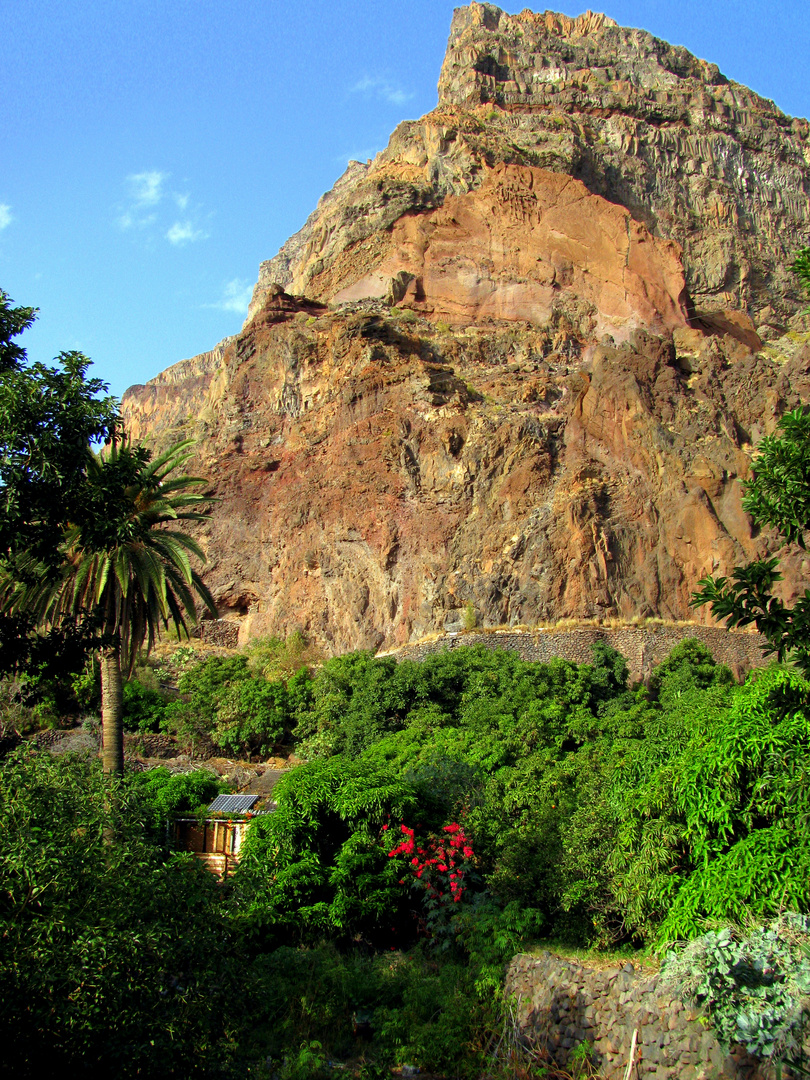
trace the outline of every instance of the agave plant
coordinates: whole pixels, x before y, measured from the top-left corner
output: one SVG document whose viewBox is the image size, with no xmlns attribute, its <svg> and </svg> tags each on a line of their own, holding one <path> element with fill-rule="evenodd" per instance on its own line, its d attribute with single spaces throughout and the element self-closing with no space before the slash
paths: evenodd
<svg viewBox="0 0 810 1080">
<path fill-rule="evenodd" d="M 206 480 L 177 472 L 191 455 L 191 439 L 174 445 L 152 461 L 148 451 L 124 441 L 112 445 L 88 462 L 82 505 L 77 506 L 76 521 L 66 528 L 62 545 L 63 561 L 56 574 L 35 573 L 36 567 L 17 564 L 29 580 L 22 584 L 6 583 L 3 607 L 11 611 L 32 611 L 41 627 L 52 627 L 78 617 L 92 621 L 100 649 L 102 693 L 103 764 L 107 773 L 123 772 L 123 675 L 129 675 L 139 652 L 151 650 L 161 626 L 171 626 L 187 636 L 189 625 L 197 623 L 197 597 L 216 616 L 215 602 L 191 562 L 192 555 L 204 563 L 204 554 L 195 540 L 171 525 L 178 521 L 201 521 L 200 507 L 214 500 L 198 490 Z"/>
</svg>

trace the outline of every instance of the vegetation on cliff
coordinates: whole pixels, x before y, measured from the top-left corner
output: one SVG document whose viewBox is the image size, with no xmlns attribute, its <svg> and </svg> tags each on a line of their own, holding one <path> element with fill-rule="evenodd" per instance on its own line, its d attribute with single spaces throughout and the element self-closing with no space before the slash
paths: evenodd
<svg viewBox="0 0 810 1080">
<path fill-rule="evenodd" d="M 810 407 L 804 405 L 784 415 L 779 422 L 777 433 L 762 439 L 751 469 L 751 477 L 744 485 L 743 507 L 758 526 L 775 529 L 786 541 L 806 549 L 806 535 L 810 529 Z M 769 649 L 780 661 L 790 656 L 806 675 L 810 675 L 810 589 L 790 606 L 774 594 L 773 586 L 783 578 L 778 569 L 779 558 L 770 558 L 735 567 L 729 580 L 724 577 L 707 577 L 700 581 L 692 602 L 693 607 L 709 603 L 713 616 L 725 619 L 731 627 L 754 623 L 769 643 Z M 793 262 L 793 269 L 810 298 L 810 249 L 804 248 Z"/>
</svg>

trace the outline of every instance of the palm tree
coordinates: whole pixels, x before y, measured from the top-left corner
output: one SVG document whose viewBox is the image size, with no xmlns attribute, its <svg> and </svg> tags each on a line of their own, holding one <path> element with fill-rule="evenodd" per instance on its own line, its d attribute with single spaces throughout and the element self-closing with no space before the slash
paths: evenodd
<svg viewBox="0 0 810 1080">
<path fill-rule="evenodd" d="M 115 774 L 123 773 L 123 675 L 130 676 L 135 660 L 145 645 L 148 654 L 162 625 L 188 635 L 188 624 L 197 624 L 195 593 L 215 616 L 217 611 L 212 597 L 191 562 L 190 555 L 206 561 L 196 540 L 170 527 L 172 522 L 203 520 L 198 506 L 213 501 L 211 497 L 191 489 L 206 484 L 202 478 L 172 474 L 191 457 L 192 439 L 174 445 L 152 461 L 148 451 L 124 441 L 106 449 L 88 463 L 83 506 L 77 508 L 77 523 L 67 527 L 62 547 L 64 560 L 56 578 L 43 574 L 36 584 L 15 587 L 9 609 L 33 611 L 40 626 L 51 627 L 76 617 L 92 620 L 100 651 L 104 772 Z"/>
</svg>

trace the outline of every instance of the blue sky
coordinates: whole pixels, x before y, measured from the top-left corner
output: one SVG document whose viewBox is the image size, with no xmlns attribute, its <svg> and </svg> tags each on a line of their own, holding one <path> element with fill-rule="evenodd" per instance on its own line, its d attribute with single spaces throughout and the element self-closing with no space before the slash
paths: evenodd
<svg viewBox="0 0 810 1080">
<path fill-rule="evenodd" d="M 4 53 L 0 74 L 0 138 L 5 164 L 0 170 L 0 286 L 18 303 L 40 307 L 39 323 L 22 338 L 32 359 L 50 361 L 60 349 L 81 349 L 95 361 L 93 371 L 117 394 L 183 358 L 204 350 L 240 328 L 260 261 L 273 256 L 353 158 L 365 159 L 384 147 L 397 122 L 420 116 L 436 105 L 436 87 L 454 3 L 443 0 L 296 0 L 80 0 L 0 0 Z M 719 65 L 725 75 L 745 83 L 792 115 L 809 115 L 810 4 L 805 0 L 617 0 L 598 8 L 625 25 L 640 26 Z M 585 7 L 560 2 L 555 9 L 575 16 Z"/>
</svg>

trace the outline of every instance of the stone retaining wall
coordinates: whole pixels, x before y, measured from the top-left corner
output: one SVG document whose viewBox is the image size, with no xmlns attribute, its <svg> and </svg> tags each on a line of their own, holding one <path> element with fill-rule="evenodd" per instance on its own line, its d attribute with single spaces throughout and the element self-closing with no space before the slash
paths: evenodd
<svg viewBox="0 0 810 1080">
<path fill-rule="evenodd" d="M 635 1030 L 637 1034 L 633 1080 L 772 1080 L 773 1073 L 736 1046 L 727 1055 L 706 1023 L 704 1013 L 683 1003 L 660 985 L 660 974 L 638 975 L 632 964 L 601 970 L 586 967 L 545 952 L 538 959 L 523 955 L 515 957 L 507 970 L 506 990 L 518 998 L 518 1022 L 522 1031 L 534 1044 L 546 1049 L 552 1061 L 564 1069 L 574 1048 L 586 1041 L 590 1046 L 592 1062 L 603 1080 L 624 1080 Z M 786 1080 L 790 1074 L 786 1068 L 783 1074 Z"/>
<path fill-rule="evenodd" d="M 217 619 L 219 620 L 205 620 L 201 621 L 192 636 L 196 636 L 206 644 L 224 648 L 237 649 L 238 643 L 240 622 L 233 620 Z"/>
<path fill-rule="evenodd" d="M 524 660 L 547 661 L 554 657 L 560 657 L 577 663 L 592 662 L 591 646 L 597 642 L 606 642 L 627 658 L 632 680 L 648 679 L 653 667 L 662 661 L 677 644 L 688 638 L 696 638 L 706 644 L 716 661 L 728 665 L 739 679 L 751 668 L 764 666 L 769 660 L 763 654 L 764 638 L 758 633 L 735 631 L 698 624 L 670 624 L 662 623 L 643 626 L 608 627 L 592 626 L 522 630 L 473 631 L 455 634 L 447 633 L 438 638 L 406 645 L 390 652 L 393 656 L 421 661 L 430 654 L 462 646 L 481 645 L 491 649 L 503 649 L 517 652 Z"/>
</svg>

